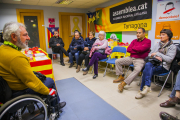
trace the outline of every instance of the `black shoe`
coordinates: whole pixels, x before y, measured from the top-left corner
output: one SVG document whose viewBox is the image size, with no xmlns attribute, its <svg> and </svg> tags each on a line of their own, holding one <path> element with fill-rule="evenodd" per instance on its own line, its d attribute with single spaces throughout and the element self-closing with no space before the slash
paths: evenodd
<svg viewBox="0 0 180 120">
<path fill-rule="evenodd" d="M 66 102 L 60 102 L 59 104 L 60 108 L 63 108 L 66 104 Z"/>
<path fill-rule="evenodd" d="M 69 67 L 69 68 L 73 67 L 74 64 L 72 62 Z"/>
<path fill-rule="evenodd" d="M 95 78 L 99 76 L 95 74 L 93 77 L 93 79 L 97 79 Z"/>
<path fill-rule="evenodd" d="M 159 114 L 161 119 L 164 120 L 180 120 L 178 118 L 171 115 L 165 112 L 160 112 L 160 114 Z"/>
<path fill-rule="evenodd" d="M 59 64 L 63 65 L 61 66 L 65 66 L 64 62 Z"/>
</svg>

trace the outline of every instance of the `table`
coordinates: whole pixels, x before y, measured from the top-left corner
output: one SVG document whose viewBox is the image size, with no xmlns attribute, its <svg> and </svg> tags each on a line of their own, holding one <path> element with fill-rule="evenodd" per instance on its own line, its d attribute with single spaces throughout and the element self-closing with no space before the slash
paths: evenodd
<svg viewBox="0 0 180 120">
<path fill-rule="evenodd" d="M 30 60 L 30 65 L 32 69 L 32 71 L 39 72 L 46 76 L 47 77 L 52 78 L 54 81 L 54 76 L 53 71 L 52 62 L 50 58 L 49 58 L 47 53 L 40 48 L 36 51 L 32 52 L 33 54 L 33 58 L 34 59 Z M 44 53 L 48 59 L 44 60 L 40 60 L 38 61 L 36 60 L 34 55 L 38 53 Z M 25 54 L 26 54 L 26 52 L 22 52 Z"/>
</svg>

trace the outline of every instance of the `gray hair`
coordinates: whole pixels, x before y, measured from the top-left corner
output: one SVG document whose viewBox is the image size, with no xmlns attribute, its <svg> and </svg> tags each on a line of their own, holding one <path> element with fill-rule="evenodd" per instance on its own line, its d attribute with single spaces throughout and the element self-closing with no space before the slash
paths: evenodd
<svg viewBox="0 0 180 120">
<path fill-rule="evenodd" d="M 21 29 L 19 28 L 22 27 L 26 28 L 24 24 L 16 22 L 8 22 L 10 23 L 6 23 L 4 26 L 3 31 L 3 39 L 6 41 L 11 41 L 11 34 L 14 33 L 18 36 L 20 36 Z"/>
<path fill-rule="evenodd" d="M 99 31 L 99 34 L 103 34 L 105 38 L 105 32 L 103 31 Z"/>
</svg>

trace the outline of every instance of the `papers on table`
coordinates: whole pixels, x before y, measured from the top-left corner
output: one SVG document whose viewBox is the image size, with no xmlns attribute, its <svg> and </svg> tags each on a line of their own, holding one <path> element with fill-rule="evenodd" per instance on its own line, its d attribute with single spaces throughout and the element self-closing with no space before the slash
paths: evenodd
<svg viewBox="0 0 180 120">
<path fill-rule="evenodd" d="M 45 54 L 43 53 L 38 53 L 33 55 L 36 57 L 41 56 L 45 56 Z"/>
<path fill-rule="evenodd" d="M 37 61 L 44 60 L 50 59 L 46 56 L 37 56 L 39 57 L 35 57 L 36 62 Z"/>
</svg>

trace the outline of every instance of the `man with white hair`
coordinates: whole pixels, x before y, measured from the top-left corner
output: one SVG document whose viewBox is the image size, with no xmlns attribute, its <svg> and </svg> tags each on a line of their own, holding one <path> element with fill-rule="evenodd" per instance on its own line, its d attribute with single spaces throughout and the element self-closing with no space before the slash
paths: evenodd
<svg viewBox="0 0 180 120">
<path fill-rule="evenodd" d="M 22 53 L 21 54 L 21 49 L 23 49 L 27 47 L 30 39 L 26 30 L 26 27 L 21 23 L 13 22 L 9 22 L 11 23 L 6 23 L 3 29 L 3 31 L 4 45 L 0 46 L 0 76 L 6 81 L 13 92 L 14 93 L 13 96 L 14 97 L 24 94 L 32 94 L 41 95 L 39 94 L 55 96 L 56 92 L 56 89 L 54 81 L 50 78 L 45 78 L 47 79 L 43 82 L 38 78 L 36 76 L 33 72 L 29 63 L 29 61 L 27 57 Z M 57 93 L 59 105 L 62 109 L 66 104 L 67 103 L 63 102 L 60 103 L 60 99 L 58 95 Z M 52 105 L 54 105 L 58 104 L 56 101 L 53 101 Z"/>
</svg>

